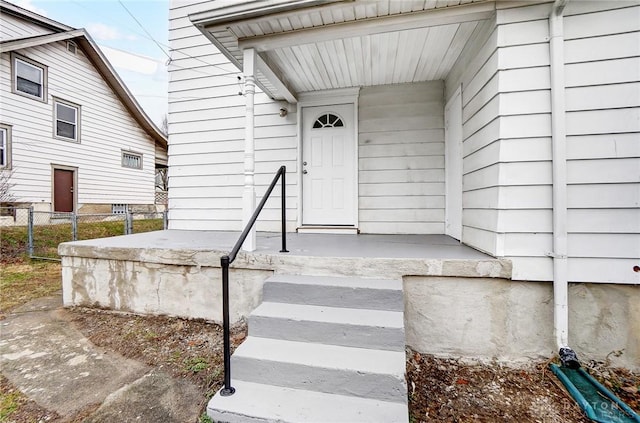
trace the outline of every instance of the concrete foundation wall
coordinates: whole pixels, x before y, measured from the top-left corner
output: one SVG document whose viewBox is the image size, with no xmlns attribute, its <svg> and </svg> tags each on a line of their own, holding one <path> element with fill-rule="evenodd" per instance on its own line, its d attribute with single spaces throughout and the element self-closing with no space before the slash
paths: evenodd
<svg viewBox="0 0 640 423">
<path fill-rule="evenodd" d="M 144 314 L 158 314 L 178 316 L 189 318 L 201 318 L 222 323 L 222 289 L 220 268 L 210 267 L 170 265 L 145 262 L 112 260 L 76 257 L 62 257 L 63 302 L 65 306 L 91 306 Z M 230 316 L 233 323 L 246 316 L 261 303 L 263 282 L 271 275 L 272 271 L 241 269 L 230 269 Z"/>
<path fill-rule="evenodd" d="M 552 282 L 518 282 L 502 279 L 434 277 L 404 277 L 405 306 L 405 328 L 408 345 L 420 352 L 438 355 L 510 362 L 524 362 L 530 359 L 548 357 L 556 352 L 553 335 L 553 303 Z M 640 370 L 640 286 L 630 286 L 606 284 L 571 284 L 569 294 L 570 320 L 570 346 L 575 349 L 581 360 L 593 359 L 604 360 L 611 351 L 625 350 L 620 357 L 609 356 L 613 364 Z"/>
</svg>

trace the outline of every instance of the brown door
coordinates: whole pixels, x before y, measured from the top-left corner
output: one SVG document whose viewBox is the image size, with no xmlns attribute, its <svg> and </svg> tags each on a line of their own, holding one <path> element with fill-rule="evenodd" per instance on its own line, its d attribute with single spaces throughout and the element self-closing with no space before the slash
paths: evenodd
<svg viewBox="0 0 640 423">
<path fill-rule="evenodd" d="M 70 170 L 54 169 L 54 212 L 73 212 L 74 200 L 74 171 Z"/>
</svg>

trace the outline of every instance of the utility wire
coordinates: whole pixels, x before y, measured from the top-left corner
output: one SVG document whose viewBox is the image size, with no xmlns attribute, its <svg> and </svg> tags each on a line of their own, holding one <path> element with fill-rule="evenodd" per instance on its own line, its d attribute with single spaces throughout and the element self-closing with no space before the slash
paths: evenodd
<svg viewBox="0 0 640 423">
<path fill-rule="evenodd" d="M 146 29 L 142 24 L 132 13 L 124 4 L 121 0 L 118 0 L 119 3 L 131 17 L 140 27 L 148 36 L 158 47 L 168 58 L 170 62 L 171 61 L 171 57 L 163 48 L 155 39 Z"/>
<path fill-rule="evenodd" d="M 193 70 L 194 72 L 209 76 L 214 76 L 218 77 L 220 76 L 233 79 L 237 79 L 237 76 L 225 75 L 215 75 L 191 68 L 185 68 L 174 64 L 174 59 L 170 57 L 165 48 L 174 53 L 178 53 L 185 56 L 179 59 L 189 58 L 197 61 L 205 65 L 214 67 L 227 73 L 234 73 L 234 72 L 229 70 L 219 65 L 208 62 L 198 57 L 193 56 L 180 50 L 173 49 L 167 44 L 157 41 L 142 25 L 121 2 L 119 2 L 145 32 L 145 35 L 129 27 L 125 28 L 133 33 L 154 42 L 163 52 L 168 58 L 170 64 L 180 69 Z M 83 8 L 92 14 L 96 12 L 86 7 L 82 2 L 74 1 L 72 2 Z M 121 25 L 122 23 L 108 16 L 100 16 L 101 20 L 105 18 L 110 21 Z M 239 71 L 235 71 L 235 73 L 241 73 Z"/>
</svg>

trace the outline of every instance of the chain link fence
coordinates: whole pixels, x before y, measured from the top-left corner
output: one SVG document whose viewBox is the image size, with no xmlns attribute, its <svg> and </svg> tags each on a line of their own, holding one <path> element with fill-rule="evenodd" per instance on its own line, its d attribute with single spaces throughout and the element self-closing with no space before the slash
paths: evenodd
<svg viewBox="0 0 640 423">
<path fill-rule="evenodd" d="M 53 259 L 60 260 L 57 251 L 58 244 L 69 241 L 84 240 L 167 229 L 167 212 L 153 212 L 149 213 L 133 212 L 106 214 L 83 214 L 37 211 L 32 208 L 8 207 L 0 207 L 0 231 L 2 231 L 2 255 L 12 256 L 27 255 L 31 258 Z"/>
</svg>

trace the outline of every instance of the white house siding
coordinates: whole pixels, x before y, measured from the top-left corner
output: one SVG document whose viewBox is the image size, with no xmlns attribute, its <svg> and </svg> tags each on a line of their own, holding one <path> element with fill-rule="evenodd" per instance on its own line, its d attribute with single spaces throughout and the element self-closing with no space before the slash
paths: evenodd
<svg viewBox="0 0 640 423">
<path fill-rule="evenodd" d="M 638 140 L 639 122 L 638 104 L 640 99 L 637 83 L 640 79 L 639 40 L 640 13 L 638 7 L 625 7 L 629 3 L 607 2 L 569 2 L 564 18 L 565 40 L 567 126 L 568 231 L 569 280 L 579 282 L 638 282 L 638 274 L 633 272 L 634 258 L 640 257 L 640 215 L 638 211 L 640 168 Z M 510 258 L 514 264 L 514 279 L 549 280 L 553 278 L 552 260 L 547 256 L 553 249 L 550 77 L 549 66 L 549 14 L 551 5 L 546 4 L 497 11 L 498 77 L 498 94 L 495 101 L 499 117 L 498 178 L 497 206 L 485 211 L 487 218 L 494 222 L 498 240 L 495 255 Z"/>
<path fill-rule="evenodd" d="M 16 52 L 48 67 L 48 98 L 46 103 L 11 93 L 10 54 L 4 53 L 1 57 L 0 87 L 2 100 L 0 111 L 0 123 L 12 125 L 12 136 L 13 194 L 19 202 L 38 203 L 50 203 L 52 199 L 52 164 L 77 168 L 77 193 L 78 209 L 84 204 L 154 204 L 155 142 L 139 127 L 90 62 L 79 50 L 77 56 L 67 52 L 65 41 L 50 44 L 24 49 Z M 80 130 L 80 144 L 54 138 L 53 97 L 80 105 L 81 109 Z M 121 149 L 130 150 L 143 155 L 143 170 L 124 169 L 121 165 Z"/>
<path fill-rule="evenodd" d="M 194 3 L 173 0 L 170 11 L 170 40 L 172 60 L 170 65 L 169 100 L 169 186 L 170 229 L 240 230 L 244 176 L 245 98 L 238 93 L 245 89 L 237 77 L 242 75 L 189 20 L 188 15 L 211 8 L 211 2 Z M 257 88 L 255 99 L 255 139 L 256 157 L 255 172 L 256 190 L 259 201 L 280 166 L 287 165 L 287 217 L 289 230 L 294 230 L 297 219 L 297 144 L 296 107 L 283 102 L 275 102 Z M 258 222 L 258 230 L 275 230 L 279 227 L 280 213 L 280 189 L 276 188 Z M 279 117 L 279 109 L 284 106 L 290 111 L 285 118 Z"/>
<path fill-rule="evenodd" d="M 510 257 L 514 264 L 514 279 L 539 280 L 553 280 L 552 259 L 547 255 L 553 250 L 552 237 L 551 108 L 550 96 L 549 27 L 548 17 L 551 10 L 551 4 L 497 10 L 496 43 L 498 47 L 496 61 L 498 94 L 495 100 L 500 142 L 497 147 L 496 175 L 498 179 L 495 208 L 486 212 L 494 217 L 494 228 L 497 234 L 496 256 Z"/>
<path fill-rule="evenodd" d="M 34 23 L 27 22 L 24 20 L 15 17 L 6 13 L 0 13 L 0 40 L 4 40 L 16 38 L 31 37 L 29 36 L 51 34 L 52 31 Z"/>
<path fill-rule="evenodd" d="M 440 234 L 444 232 L 444 81 L 433 81 L 426 83 L 378 86 L 361 88 L 359 100 L 359 227 L 362 233 L 409 233 L 416 234 L 433 233 Z"/>
<path fill-rule="evenodd" d="M 568 232 L 569 276 L 571 281 L 602 282 L 640 282 L 640 274 L 632 271 L 640 256 L 640 4 L 636 2 L 603 2 L 570 4 L 566 8 L 564 23 L 565 35 L 568 183 Z"/>
<path fill-rule="evenodd" d="M 500 247 L 498 240 L 497 219 L 495 212 L 498 207 L 498 179 L 499 133 L 497 107 L 498 95 L 497 54 L 497 33 L 494 19 L 478 25 L 469 43 L 465 48 L 450 72 L 445 82 L 446 92 L 445 96 L 448 100 L 458 88 L 462 85 L 463 143 L 463 189 L 462 242 L 494 255 L 499 255 Z"/>
</svg>

